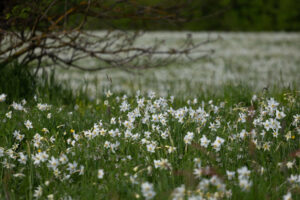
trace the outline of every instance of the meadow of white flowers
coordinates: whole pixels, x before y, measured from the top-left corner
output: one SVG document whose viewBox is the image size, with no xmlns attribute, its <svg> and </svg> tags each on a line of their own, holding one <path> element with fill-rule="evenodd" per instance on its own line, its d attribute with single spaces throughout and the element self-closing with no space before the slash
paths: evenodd
<svg viewBox="0 0 300 200">
<path fill-rule="evenodd" d="M 79 102 L 71 108 L 60 105 L 51 105 L 44 102 L 37 96 L 32 104 L 24 101 L 6 104 L 6 94 L 0 94 L 0 174 L 1 180 L 0 199 L 170 199 L 176 200 L 185 199 L 193 200 L 240 199 L 299 199 L 300 179 L 299 167 L 300 159 L 299 139 L 300 135 L 300 112 L 299 97 L 297 93 L 285 93 L 278 97 L 255 95 L 246 102 L 231 102 L 225 99 L 211 99 L 205 100 L 197 98 L 180 100 L 175 96 L 163 97 L 152 91 L 143 96 L 139 91 L 132 96 L 114 94 L 108 90 L 105 96 L 86 107 Z"/>
<path fill-rule="evenodd" d="M 144 71 L 140 74 L 132 74 L 119 70 L 101 71 L 97 73 L 71 72 L 60 71 L 57 73 L 59 80 L 64 80 L 71 84 L 73 88 L 78 88 L 87 83 L 91 94 L 95 94 L 101 88 L 106 87 L 118 91 L 122 91 L 133 94 L 138 90 L 151 90 L 155 91 L 159 94 L 165 96 L 171 91 L 171 95 L 188 95 L 212 90 L 223 92 L 219 88 L 228 83 L 235 85 L 241 84 L 250 86 L 256 91 L 260 91 L 264 88 L 271 87 L 283 88 L 288 86 L 292 87 L 300 85 L 300 78 L 299 80 L 300 69 L 299 65 L 300 61 L 300 44 L 299 46 L 300 37 L 299 33 L 273 33 L 269 32 L 263 33 L 227 33 L 221 32 L 217 33 L 195 32 L 192 37 L 198 42 L 204 41 L 209 38 L 213 41 L 202 46 L 199 50 L 212 50 L 216 51 L 207 58 L 195 62 L 174 64 L 166 68 Z M 144 34 L 137 44 L 143 46 L 153 44 L 154 39 L 161 40 L 166 40 L 162 48 L 165 49 L 176 47 L 180 42 L 186 36 L 187 32 L 153 32 Z M 97 61 L 88 59 L 79 64 L 82 66 L 97 65 Z M 202 52 L 195 54 L 200 56 Z"/>
</svg>

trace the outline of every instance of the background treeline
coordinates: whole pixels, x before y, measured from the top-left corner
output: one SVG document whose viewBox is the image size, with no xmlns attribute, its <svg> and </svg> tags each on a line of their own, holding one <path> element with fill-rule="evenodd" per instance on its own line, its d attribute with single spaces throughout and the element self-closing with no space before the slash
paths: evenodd
<svg viewBox="0 0 300 200">
<path fill-rule="evenodd" d="M 137 29 L 160 30 L 214 30 L 237 31 L 300 31 L 300 0 L 184 0 L 186 1 L 162 0 L 159 1 L 153 0 L 149 1 L 154 5 L 157 4 L 166 8 L 172 11 L 172 7 L 179 16 L 183 16 L 187 20 L 179 23 L 171 23 L 166 21 L 131 19 L 127 19 L 109 20 L 116 27 L 124 29 Z M 108 22 L 94 20 L 89 23 L 87 27 L 90 29 L 103 29 L 108 28 L 104 25 Z M 129 9 L 125 7 L 122 9 Z"/>
<path fill-rule="evenodd" d="M 158 30 L 213 30 L 236 31 L 300 31 L 300 0 L 90 0 L 98 6 L 90 8 L 91 16 L 88 20 L 85 29 L 135 29 Z M 17 29 L 21 29 L 36 20 L 35 16 L 47 10 L 47 14 L 53 19 L 57 19 L 71 8 L 80 5 L 84 5 L 68 16 L 62 22 L 65 26 L 74 27 L 88 14 L 83 14 L 84 8 L 88 1 L 84 0 L 63 0 L 55 1 L 55 6 L 48 9 L 54 0 L 29 0 L 25 1 L 21 0 L 0 0 L 0 28 L 9 29 L 13 27 Z M 176 20 L 167 20 L 169 15 L 171 19 L 178 19 Z M 44 28 L 40 25 L 38 29 Z M 80 3 L 86 2 L 85 5 Z M 48 26 L 46 21 L 45 27 Z"/>
</svg>

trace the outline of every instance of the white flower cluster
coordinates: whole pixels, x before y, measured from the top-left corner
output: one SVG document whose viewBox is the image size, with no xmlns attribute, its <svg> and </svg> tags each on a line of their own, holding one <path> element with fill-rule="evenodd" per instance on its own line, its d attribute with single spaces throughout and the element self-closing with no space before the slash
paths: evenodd
<svg viewBox="0 0 300 200">
<path fill-rule="evenodd" d="M 153 188 L 153 184 L 152 184 L 148 182 L 145 182 L 141 184 L 141 187 L 142 193 L 146 200 L 148 200 L 154 198 L 154 197 L 156 194 Z"/>
<path fill-rule="evenodd" d="M 120 186 L 129 185 L 126 189 L 135 191 L 129 194 L 134 194 L 137 199 L 141 195 L 146 199 L 160 198 L 160 194 L 164 194 L 165 183 L 170 183 L 170 199 L 216 199 L 231 198 L 235 192 L 249 194 L 256 188 L 252 187 L 256 178 L 261 175 L 270 182 L 270 174 L 274 175 L 273 171 L 285 172 L 274 174 L 280 176 L 278 182 L 289 189 L 283 199 L 292 199 L 293 191 L 300 187 L 298 142 L 300 134 L 300 115 L 288 105 L 283 106 L 273 98 L 256 97 L 252 99 L 247 107 L 242 104 L 230 105 L 223 102 L 217 103 L 211 100 L 206 103 L 196 99 L 188 100 L 184 105 L 176 103 L 174 97 L 165 98 L 157 96 L 154 92 L 150 92 L 147 97 L 137 93 L 136 97 L 119 96 L 113 95 L 109 90 L 106 94 L 106 103 L 98 104 L 100 110 L 85 129 L 77 128 L 79 124 L 72 116 L 76 115 L 80 108 L 69 111 L 46 104 L 38 103 L 31 108 L 24 101 L 7 106 L 2 105 L 4 110 L 0 116 L 4 121 L 1 125 L 0 169 L 11 169 L 12 177 L 27 181 L 30 177 L 27 172 L 34 168 L 33 176 L 36 183 L 32 192 L 35 198 L 62 199 L 65 194 L 56 197 L 58 194 L 50 190 L 47 185 L 72 184 L 81 184 L 80 181 L 90 182 L 101 193 L 120 182 Z M 63 120 L 55 117 L 63 112 L 68 116 Z M 7 96 L 2 94 L 0 100 L 4 101 Z M 45 180 L 51 182 L 46 184 Z"/>
</svg>

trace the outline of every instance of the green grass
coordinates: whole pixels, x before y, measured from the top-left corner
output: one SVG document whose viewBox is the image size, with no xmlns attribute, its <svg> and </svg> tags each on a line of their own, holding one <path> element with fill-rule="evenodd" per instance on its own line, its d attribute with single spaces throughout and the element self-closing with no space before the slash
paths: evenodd
<svg viewBox="0 0 300 200">
<path fill-rule="evenodd" d="M 7 100 L 0 103 L 0 145 L 3 149 L 3 157 L 0 150 L 0 199 L 35 199 L 36 190 L 39 185 L 42 189 L 42 195 L 39 199 L 47 199 L 50 194 L 54 195 L 54 199 L 67 199 L 71 197 L 75 199 L 144 199 L 141 184 L 147 182 L 151 183 L 156 194 L 153 199 L 172 199 L 171 195 L 175 188 L 185 185 L 185 199 L 194 195 L 201 195 L 207 199 L 215 195 L 226 200 L 226 191 L 231 191 L 232 195 L 231 199 L 282 199 L 283 195 L 291 192 L 294 199 L 300 198 L 299 193 L 300 183 L 289 184 L 288 178 L 292 175 L 299 175 L 299 157 L 295 153 L 299 148 L 299 121 L 297 125 L 292 125 L 295 114 L 300 114 L 299 95 L 297 91 L 287 89 L 283 90 L 265 91 L 258 93 L 256 102 L 251 100 L 253 93 L 250 87 L 225 85 L 222 94 L 208 93 L 196 96 L 198 103 L 188 105 L 188 98 L 180 96 L 174 98 L 174 102 L 170 102 L 170 97 L 165 98 L 166 105 L 157 107 L 152 114 L 149 110 L 150 120 L 153 114 L 165 114 L 166 124 L 151 121 L 144 124 L 142 120 L 146 114 L 147 100 L 149 106 L 161 97 L 157 97 L 151 100 L 144 94 L 145 106 L 139 109 L 141 116 L 136 117 L 131 132 L 140 135 L 138 139 L 125 136 L 126 129 L 123 122 L 128 120 L 128 113 L 138 107 L 135 96 L 128 96 L 127 100 L 131 110 L 124 112 L 119 111 L 122 100 L 124 94 L 114 94 L 108 97 L 100 93 L 94 100 L 90 100 L 84 91 L 76 93 L 67 88 L 55 83 L 54 76 L 35 85 L 32 95 L 26 96 L 27 102 L 23 107 L 26 111 L 15 110 L 11 105 L 13 101 L 21 102 L 23 94 L 12 96 L 8 93 Z M 263 110 L 267 109 L 266 104 L 271 97 L 281 104 L 277 108 L 286 114 L 285 118 L 278 120 L 281 126 L 277 139 L 272 135 L 272 131 L 268 130 L 263 138 L 260 134 L 264 129 L 263 125 L 253 126 L 253 119 L 258 118 Z M 188 111 L 181 124 L 169 111 L 171 107 L 175 110 L 182 108 L 197 110 L 202 105 L 207 115 L 206 122 L 195 122 Z M 252 186 L 246 192 L 240 188 L 236 170 L 245 166 L 252 172 L 247 179 L 252 182 Z M 218 153 L 210 144 L 207 148 L 201 146 L 200 138 L 204 135 L 213 143 L 217 135 L 225 140 Z M 58 168 L 60 173 L 55 177 L 53 170 L 47 166 L 51 157 L 59 158 L 63 154 L 67 155 L 69 161 L 65 164 L 59 163 Z M 255 146 L 249 134 L 243 140 L 237 136 L 244 129 L 248 132 L 255 130 L 257 134 L 255 138 L 260 146 L 270 141 L 270 150 L 264 150 Z M 218 177 L 221 186 L 225 185 L 225 191 L 211 184 L 206 190 L 202 187 L 198 188 L 199 183 L 205 179 L 210 180 L 214 176 Z M 98 130 L 96 138 L 88 139 L 83 131 L 93 130 L 94 124 L 106 130 L 106 135 L 101 135 Z M 146 131 L 151 131 L 151 136 L 146 140 L 156 142 L 157 146 L 154 153 L 147 151 L 146 144 L 142 144 Z M 202 176 L 199 180 L 193 175 L 193 171 L 196 167 L 194 159 L 198 157 L 201 161 Z M 47 160 L 36 165 L 33 158 L 38 152 L 46 152 L 49 156 Z M 154 168 L 154 160 L 167 159 L 171 166 L 164 169 Z M 256 110 L 254 117 L 247 116 L 245 123 L 237 122 L 240 113 L 248 114 L 248 110 Z M 194 132 L 194 137 L 191 144 L 184 144 L 184 138 L 187 132 Z M 119 147 L 114 150 L 103 147 L 106 141 L 113 143 L 120 142 Z M 67 170 L 68 164 L 75 161 L 78 165 L 75 172 L 71 173 Z M 220 126 L 216 131 L 212 131 L 209 127 L 217 118 L 220 122 Z M 20 151 L 29 157 L 24 165 L 18 161 Z M 24 136 L 24 140 L 18 141 L 13 134 L 14 130 L 19 130 Z M 38 103 L 51 105 L 48 111 L 42 111 L 37 108 Z M 154 129 L 153 124 L 169 134 L 164 140 L 160 132 Z M 37 133 L 42 137 L 39 146 L 34 146 L 34 137 Z M 231 180 L 227 179 L 226 170 L 236 172 L 235 177 Z M 109 131 L 119 128 L 120 136 L 110 136 Z M 97 174 L 98 169 L 104 169 L 104 179 L 98 179 Z M 23 123 L 28 120 L 32 122 L 33 129 L 27 129 Z M 166 146 L 177 147 L 175 152 L 169 154 Z M 262 117 L 263 121 L 276 117 L 268 114 Z M 286 168 L 287 162 L 294 162 L 292 168 Z M 111 117 L 116 117 L 117 124 L 111 124 Z M 292 138 L 288 140 L 284 137 L 290 131 Z M 84 174 L 79 174 L 80 166 L 84 166 Z M 12 110 L 11 119 L 5 115 Z M 207 173 L 203 170 L 207 167 L 211 169 Z M 24 175 L 21 177 L 13 177 L 19 173 Z M 213 112 L 217 105 L 219 112 Z M 50 132 L 41 131 L 46 127 Z M 9 167 L 4 162 L 15 165 Z M 260 173 L 263 166 L 265 173 Z M 3 86 L 0 94 L 4 92 Z M 211 99 L 213 104 L 208 104 Z M 219 105 L 224 102 L 224 107 Z M 51 118 L 47 117 L 51 112 Z M 101 120 L 102 126 L 98 125 Z M 56 140 L 51 142 L 51 138 Z"/>
</svg>

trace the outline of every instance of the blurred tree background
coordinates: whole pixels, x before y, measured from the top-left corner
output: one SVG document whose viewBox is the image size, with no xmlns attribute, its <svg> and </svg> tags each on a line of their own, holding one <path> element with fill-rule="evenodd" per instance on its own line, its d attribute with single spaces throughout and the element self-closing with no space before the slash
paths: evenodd
<svg viewBox="0 0 300 200">
<path fill-rule="evenodd" d="M 54 64 L 68 69 L 72 67 L 77 69 L 91 71 L 113 68 L 125 70 L 153 68 L 159 66 L 165 66 L 172 61 L 182 57 L 191 58 L 187 56 L 203 44 L 194 43 L 190 33 L 181 47 L 177 49 L 172 48 L 161 52 L 158 47 L 162 42 L 142 47 L 135 45 L 135 41 L 140 35 L 139 31 L 114 31 L 119 29 L 130 30 L 164 30 L 215 31 L 300 31 L 300 0 L 158 0 L 25 0 L 0 0 L 0 86 L 4 88 L 2 92 L 10 94 L 6 91 L 19 91 L 20 96 L 31 93 L 30 88 L 35 88 L 35 79 L 38 71 Z M 89 68 L 77 65 L 77 61 L 87 57 L 96 58 L 98 62 Z M 102 35 L 93 34 L 89 30 L 108 30 Z M 164 54 L 165 60 L 158 59 L 153 55 Z M 12 84 L 17 79 L 21 80 L 16 84 Z M 211 41 L 204 41 L 203 45 Z M 20 87 L 11 89 L 11 86 Z"/>
<path fill-rule="evenodd" d="M 130 19 L 124 19 L 110 20 L 110 23 L 119 28 L 124 29 L 135 29 L 158 30 L 190 30 L 195 31 L 208 30 L 241 31 L 300 31 L 300 0 L 183 0 L 176 1 L 172 0 L 142 0 L 146 4 L 144 5 L 165 7 L 168 10 L 176 9 L 178 16 L 183 16 L 185 20 L 178 24 L 169 23 L 147 20 L 138 19 L 134 20 Z M 90 21 L 87 25 L 87 29 L 106 29 L 106 21 L 96 21 Z"/>
<path fill-rule="evenodd" d="M 93 30 L 102 29 L 109 29 L 113 28 L 120 29 L 128 29 L 132 30 L 136 29 L 153 30 L 190 30 L 194 31 L 207 30 L 238 31 L 300 31 L 300 0 L 175 0 L 114 0 L 106 1 L 98 0 L 102 8 L 106 6 L 109 12 L 109 18 L 105 17 L 101 18 L 104 10 L 99 10 L 100 20 L 96 18 L 90 19 L 84 28 Z M 26 18 L 30 21 L 30 16 L 26 16 L 26 10 L 32 9 L 32 4 L 33 0 L 28 1 L 10 0 L 0 0 L 0 19 L 4 20 L 11 19 L 11 15 L 17 15 Z M 175 14 L 183 19 L 180 23 L 172 23 L 162 20 L 160 21 L 156 19 L 152 20 L 151 18 L 147 19 L 147 12 L 152 12 L 156 7 L 169 13 Z M 88 1 L 78 0 L 62 0 L 56 1 L 56 5 L 55 9 L 52 8 L 50 12 L 55 13 L 62 13 L 78 3 Z M 74 26 L 82 17 L 79 12 L 78 15 L 74 14 L 63 21 L 69 26 Z M 41 9 L 45 3 L 45 7 L 50 0 L 35 1 Z M 116 3 L 117 1 L 119 5 L 110 11 L 109 7 Z M 137 6 L 144 5 L 140 9 L 134 8 L 135 3 Z M 135 18 L 127 17 L 133 14 L 140 17 Z"/>
</svg>

